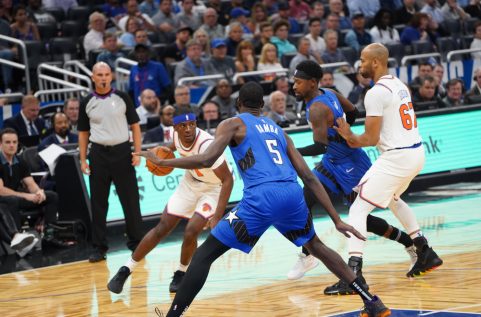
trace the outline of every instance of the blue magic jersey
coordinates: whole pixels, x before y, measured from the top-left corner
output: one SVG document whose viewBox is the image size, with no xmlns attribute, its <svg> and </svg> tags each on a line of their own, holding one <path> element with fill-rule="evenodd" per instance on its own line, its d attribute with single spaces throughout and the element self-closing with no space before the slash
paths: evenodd
<svg viewBox="0 0 481 317">
<path fill-rule="evenodd" d="M 230 147 L 231 151 L 244 183 L 245 189 L 264 183 L 271 182 L 297 182 L 297 174 L 287 155 L 287 143 L 282 129 L 270 119 L 266 117 L 257 117 L 248 113 L 242 113 L 237 116 L 243 121 L 246 127 L 246 134 L 242 143 L 234 147 Z"/>
</svg>

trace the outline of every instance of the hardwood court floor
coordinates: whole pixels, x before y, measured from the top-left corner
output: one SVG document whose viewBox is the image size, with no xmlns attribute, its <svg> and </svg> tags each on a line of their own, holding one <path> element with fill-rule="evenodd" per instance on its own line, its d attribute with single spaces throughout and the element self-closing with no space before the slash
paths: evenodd
<svg viewBox="0 0 481 317">
<path fill-rule="evenodd" d="M 437 310 L 419 315 L 441 314 L 437 311 L 469 312 L 481 314 L 481 296 L 478 288 L 481 283 L 481 268 L 479 264 L 479 253 L 481 249 L 481 218 L 479 214 L 480 194 L 411 205 L 430 241 L 446 263 L 437 270 L 418 279 L 409 279 L 405 277 L 408 265 L 407 256 L 398 244 L 370 236 L 366 248 L 364 273 L 373 293 L 380 295 L 385 303 L 394 309 Z M 8 274 L 0 276 L 0 317 L 26 316 L 155 316 L 155 307 L 166 313 L 172 298 L 167 291 L 172 273 L 176 268 L 179 254 L 179 243 L 170 243 L 158 247 L 140 264 L 120 295 L 113 294 L 107 291 L 106 284 L 128 257 L 128 252 L 109 253 L 107 262 L 92 264 L 85 261 L 64 265 Z M 340 314 L 359 309 L 362 305 L 357 296 L 339 297 L 329 297 L 322 294 L 323 288 L 337 280 L 321 264 L 300 281 L 287 281 L 285 275 L 296 260 L 296 249 L 274 230 L 269 230 L 249 256 L 237 251 L 229 251 L 214 264 L 206 284 L 186 315 L 211 317 L 232 316 L 301 316 L 322 316 Z M 325 242 L 346 257 L 346 242 L 327 220 L 321 219 L 315 222 L 317 232 Z M 381 216 L 396 224 L 389 212 L 378 212 Z M 395 310 L 393 316 L 405 316 Z"/>
</svg>

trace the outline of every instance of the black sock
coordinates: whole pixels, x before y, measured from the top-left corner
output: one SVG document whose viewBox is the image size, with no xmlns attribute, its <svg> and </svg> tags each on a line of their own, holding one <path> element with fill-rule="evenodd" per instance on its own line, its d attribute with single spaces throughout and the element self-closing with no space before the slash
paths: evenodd
<svg viewBox="0 0 481 317">
<path fill-rule="evenodd" d="M 349 285 L 349 287 L 355 291 L 362 299 L 364 302 L 367 301 L 371 301 L 373 297 L 373 295 L 369 293 L 369 291 L 364 287 L 362 282 L 360 278 L 359 277 L 355 277 L 357 278 L 352 282 Z"/>
<path fill-rule="evenodd" d="M 402 231 L 395 227 L 391 226 L 390 227 L 390 233 L 388 237 L 391 240 L 396 241 L 402 244 L 407 248 L 407 247 L 411 247 L 413 245 L 413 241 L 408 234 L 403 231 Z"/>
<path fill-rule="evenodd" d="M 213 262 L 230 248 L 222 243 L 213 236 L 209 235 L 205 242 L 197 249 L 182 282 L 178 291 L 177 292 L 166 317 L 180 317 L 187 310 L 194 299 L 203 286 L 207 278 L 211 266 Z"/>
<path fill-rule="evenodd" d="M 402 244 L 406 247 L 409 247 L 413 245 L 413 241 L 405 232 L 401 231 L 397 228 L 390 225 L 383 219 L 372 215 L 368 215 L 367 220 L 367 231 L 375 234 L 379 236 L 385 237 L 391 240 L 396 241 Z"/>
</svg>

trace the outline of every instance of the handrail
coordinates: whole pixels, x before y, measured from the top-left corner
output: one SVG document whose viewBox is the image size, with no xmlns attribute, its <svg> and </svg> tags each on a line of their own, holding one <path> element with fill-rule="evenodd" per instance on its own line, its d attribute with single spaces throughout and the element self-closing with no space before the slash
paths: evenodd
<svg viewBox="0 0 481 317">
<path fill-rule="evenodd" d="M 74 72 L 78 71 L 79 70 L 83 71 L 88 77 L 92 76 L 92 71 L 86 67 L 83 63 L 78 60 L 72 60 L 65 62 L 63 67 L 67 70 L 71 70 L 68 68 L 70 67 L 74 68 Z"/>
<path fill-rule="evenodd" d="M 127 88 L 128 82 L 128 78 L 130 75 L 130 69 L 124 68 L 126 67 L 121 67 L 121 64 L 125 64 L 130 66 L 134 66 L 138 64 L 139 63 L 135 61 L 127 58 L 121 57 L 120 57 L 115 60 L 115 65 L 114 63 L 115 70 L 116 88 L 120 90 L 126 91 L 128 87 Z"/>
<path fill-rule="evenodd" d="M 58 84 L 67 86 L 73 88 L 80 89 L 84 88 L 88 89 L 92 89 L 89 87 L 89 88 L 70 82 L 60 79 L 47 75 L 43 74 L 39 74 L 37 78 L 42 79 L 50 81 Z M 39 90 L 45 90 L 43 87 Z"/>
<path fill-rule="evenodd" d="M 21 51 L 22 56 L 24 65 L 20 64 L 16 63 L 12 64 L 10 63 L 6 63 L 10 61 L 4 59 L 0 59 L 0 63 L 9 64 L 10 66 L 24 70 L 25 74 L 26 88 L 28 94 L 31 90 L 31 86 L 29 68 L 27 53 L 26 46 L 24 42 L 15 38 L 6 36 L 0 34 L 0 40 L 4 40 L 5 41 L 14 43 L 18 45 L 22 48 Z M 22 65 L 22 67 L 17 66 Z"/>
<path fill-rule="evenodd" d="M 37 68 L 37 72 L 39 75 L 39 79 L 42 74 L 41 70 L 44 69 L 59 73 L 64 75 L 64 79 L 68 76 L 76 78 L 85 81 L 87 87 L 91 90 L 92 90 L 92 83 L 90 78 L 84 75 L 79 74 L 71 71 L 60 68 L 56 66 L 50 65 L 45 63 L 41 63 Z M 73 87 L 71 82 L 64 80 L 61 82 L 60 83 L 57 79 L 56 83 L 63 84 L 67 86 Z M 54 78 L 47 75 L 48 79 Z M 84 87 L 86 86 L 83 86 L 78 85 L 76 86 Z"/>
<path fill-rule="evenodd" d="M 396 58 L 391 57 L 389 58 L 388 59 L 388 65 L 390 61 L 391 63 L 395 64 L 391 67 L 397 68 L 399 66 L 397 61 Z M 357 70 L 361 62 L 362 61 L 358 60 L 354 63 L 354 69 L 356 69 Z"/>
<path fill-rule="evenodd" d="M 344 61 L 343 62 L 339 62 L 323 64 L 320 64 L 321 68 L 336 68 L 344 66 L 352 67 L 348 62 Z"/>
<path fill-rule="evenodd" d="M 481 48 L 474 48 L 472 49 L 467 49 L 455 50 L 448 52 L 447 57 L 446 56 L 448 64 L 450 61 L 451 63 L 451 58 L 456 55 L 459 55 L 468 53 L 477 52 L 481 51 Z"/>
<path fill-rule="evenodd" d="M 59 89 L 41 90 L 37 91 L 34 95 L 36 97 L 38 97 L 44 95 L 60 93 L 77 92 L 81 92 L 86 91 L 84 92 L 89 92 L 89 89 L 85 87 L 81 87 L 83 88 L 65 88 Z"/>
<path fill-rule="evenodd" d="M 263 70 L 253 71 L 241 72 L 234 74 L 233 79 L 232 79 L 234 83 L 238 81 L 236 80 L 241 77 L 251 76 L 267 74 L 278 73 L 288 73 L 289 71 L 289 69 L 285 68 L 277 68 L 279 69 L 275 69 Z"/>
<path fill-rule="evenodd" d="M 221 79 L 226 77 L 222 74 L 214 74 L 212 75 L 199 76 L 185 77 L 184 77 L 180 79 L 179 78 L 178 85 L 182 85 L 186 82 L 200 81 L 204 80 L 217 79 Z"/>
<path fill-rule="evenodd" d="M 414 55 L 410 55 L 404 56 L 401 60 L 401 66 L 406 66 L 407 62 L 412 60 L 425 58 L 430 57 L 439 57 L 440 61 L 441 59 L 441 54 L 437 52 L 431 52 L 433 53 L 418 54 Z"/>
<path fill-rule="evenodd" d="M 24 95 L 24 94 L 19 92 L 17 93 L 10 93 L 0 94 L 0 98 L 7 98 L 5 99 L 14 98 L 19 98 L 21 99 Z"/>
</svg>

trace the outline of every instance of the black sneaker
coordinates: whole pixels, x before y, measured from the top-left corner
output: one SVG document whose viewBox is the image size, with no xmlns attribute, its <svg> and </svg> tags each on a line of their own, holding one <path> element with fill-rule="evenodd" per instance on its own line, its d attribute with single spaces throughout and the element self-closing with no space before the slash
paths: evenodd
<svg viewBox="0 0 481 317">
<path fill-rule="evenodd" d="M 89 262 L 92 263 L 98 262 L 106 260 L 106 252 L 99 250 L 100 249 L 96 249 L 90 254 L 89 258 Z"/>
<path fill-rule="evenodd" d="M 326 295 L 354 295 L 357 293 L 352 289 L 351 289 L 347 283 L 342 280 L 339 280 L 339 281 L 331 286 L 326 287 L 324 291 L 325 296 Z"/>
<path fill-rule="evenodd" d="M 383 317 L 390 316 L 391 312 L 389 308 L 387 308 L 377 296 L 374 296 L 372 300 L 371 301 L 367 301 L 364 303 L 365 305 L 363 309 L 362 309 L 360 313 L 360 317 Z"/>
<path fill-rule="evenodd" d="M 432 248 L 427 245 L 423 245 L 420 251 L 416 251 L 418 258 L 411 270 L 407 273 L 407 277 L 413 277 L 420 276 L 429 272 L 435 269 L 443 264 L 442 258 L 439 258 Z"/>
<path fill-rule="evenodd" d="M 114 293 L 119 294 L 121 293 L 126 280 L 129 276 L 131 273 L 128 267 L 124 266 L 122 266 L 118 271 L 114 277 L 110 280 L 107 286 L 107 287 L 110 291 Z"/>
<path fill-rule="evenodd" d="M 185 274 L 186 273 L 178 270 L 174 273 L 174 274 L 172 282 L 170 283 L 169 290 L 172 293 L 176 293 L 179 288 Z"/>
</svg>

